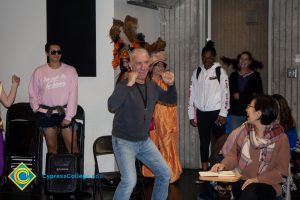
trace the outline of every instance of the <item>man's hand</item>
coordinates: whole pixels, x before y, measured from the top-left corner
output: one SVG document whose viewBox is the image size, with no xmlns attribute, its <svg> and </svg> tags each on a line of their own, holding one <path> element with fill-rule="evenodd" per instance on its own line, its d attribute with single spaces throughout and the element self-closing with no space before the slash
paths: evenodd
<svg viewBox="0 0 300 200">
<path fill-rule="evenodd" d="M 174 83 L 174 73 L 172 72 L 165 72 L 162 74 L 162 78 L 164 82 L 170 86 L 172 86 Z"/>
<path fill-rule="evenodd" d="M 190 125 L 194 126 L 192 127 L 197 127 L 197 124 L 196 124 L 194 119 L 190 119 Z"/>
<path fill-rule="evenodd" d="M 128 72 L 128 79 L 127 86 L 131 86 L 135 84 L 137 76 L 138 76 L 138 72 L 134 71 L 130 71 L 132 72 Z"/>
<path fill-rule="evenodd" d="M 253 178 L 246 180 L 243 185 L 241 189 L 243 190 L 249 185 L 253 183 L 258 183 L 258 179 L 256 178 Z"/>
</svg>

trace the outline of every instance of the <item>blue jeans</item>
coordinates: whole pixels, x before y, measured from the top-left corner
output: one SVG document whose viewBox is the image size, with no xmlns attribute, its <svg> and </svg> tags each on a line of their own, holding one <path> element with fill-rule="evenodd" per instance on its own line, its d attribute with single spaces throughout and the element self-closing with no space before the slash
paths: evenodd
<svg viewBox="0 0 300 200">
<path fill-rule="evenodd" d="M 170 174 L 170 170 L 166 162 L 157 148 L 149 138 L 144 141 L 130 141 L 118 138 L 113 136 L 112 141 L 114 152 L 121 175 L 121 180 L 115 192 L 113 200 L 129 200 L 131 194 L 136 184 L 137 179 L 135 163 L 136 158 L 142 162 L 151 169 L 155 176 L 155 181 L 152 195 L 151 200 L 163 200 L 167 199 L 168 193 Z"/>
<path fill-rule="evenodd" d="M 231 120 L 229 124 L 229 134 L 235 129 L 237 128 L 244 123 L 247 119 L 247 117 L 246 116 L 231 115 L 230 114 Z"/>
</svg>

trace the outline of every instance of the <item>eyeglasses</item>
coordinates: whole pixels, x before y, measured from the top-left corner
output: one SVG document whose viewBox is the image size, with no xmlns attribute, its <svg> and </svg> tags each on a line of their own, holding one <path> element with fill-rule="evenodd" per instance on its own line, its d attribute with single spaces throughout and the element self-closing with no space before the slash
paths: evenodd
<svg viewBox="0 0 300 200">
<path fill-rule="evenodd" d="M 247 108 L 251 107 L 255 109 L 255 107 L 249 104 L 248 103 Z"/>
<path fill-rule="evenodd" d="M 52 55 L 61 55 L 62 53 L 62 51 L 60 50 L 53 50 L 49 53 Z"/>
</svg>

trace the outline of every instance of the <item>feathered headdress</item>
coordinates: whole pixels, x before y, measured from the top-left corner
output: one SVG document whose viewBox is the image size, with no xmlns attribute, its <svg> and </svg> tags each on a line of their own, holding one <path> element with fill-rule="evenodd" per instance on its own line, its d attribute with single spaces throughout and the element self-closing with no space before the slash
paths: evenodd
<svg viewBox="0 0 300 200">
<path fill-rule="evenodd" d="M 125 18 L 124 22 L 121 22 L 123 21 L 117 19 L 113 19 L 113 24 L 111 28 L 109 33 L 111 39 L 114 44 L 112 65 L 115 70 L 118 67 L 120 63 L 120 59 L 125 56 L 129 56 L 129 51 L 136 48 L 143 48 L 147 49 L 149 53 L 154 52 L 161 51 L 165 50 L 166 42 L 164 41 L 160 38 L 157 39 L 157 41 L 150 45 L 149 43 L 145 42 L 145 35 L 141 33 L 136 33 L 137 25 L 138 21 L 137 18 L 132 17 L 128 15 Z"/>
</svg>

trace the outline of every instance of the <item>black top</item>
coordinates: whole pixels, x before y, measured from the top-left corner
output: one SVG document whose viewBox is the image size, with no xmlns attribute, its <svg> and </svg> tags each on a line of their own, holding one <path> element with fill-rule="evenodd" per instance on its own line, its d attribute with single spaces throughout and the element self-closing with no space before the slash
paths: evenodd
<svg viewBox="0 0 300 200">
<path fill-rule="evenodd" d="M 237 72 L 239 71 L 235 71 L 233 72 L 232 72 L 229 78 L 230 94 L 230 107 L 229 114 L 233 115 L 246 116 L 246 110 L 247 106 L 251 101 L 256 94 L 260 94 L 263 93 L 262 85 L 262 81 L 259 72 L 255 71 L 251 74 L 245 77 L 243 77 Z M 239 94 L 240 99 L 236 100 L 234 99 L 233 94 L 238 92 Z M 240 87 L 241 82 L 243 85 L 243 87 Z"/>
<path fill-rule="evenodd" d="M 154 111 L 155 105 L 157 101 L 163 102 L 167 104 L 176 104 L 177 100 L 177 94 L 175 86 L 170 86 L 166 92 L 158 86 L 152 81 L 148 80 L 146 82 L 146 88 L 144 84 L 140 84 L 136 83 L 132 86 L 127 86 L 127 80 L 123 80 L 118 83 L 113 93 L 108 100 L 108 107 L 109 111 L 115 114 L 114 118 L 113 123 L 112 135 L 116 137 L 132 141 L 141 141 L 147 139 L 150 126 L 150 122 Z M 147 95 L 145 95 L 145 91 L 147 91 Z"/>
</svg>

